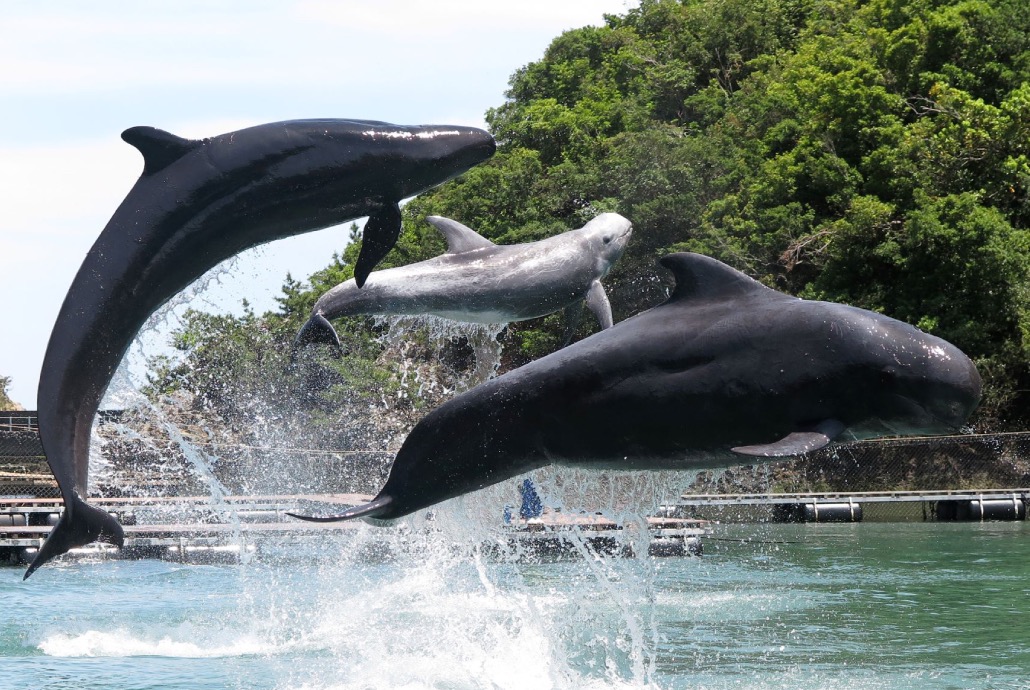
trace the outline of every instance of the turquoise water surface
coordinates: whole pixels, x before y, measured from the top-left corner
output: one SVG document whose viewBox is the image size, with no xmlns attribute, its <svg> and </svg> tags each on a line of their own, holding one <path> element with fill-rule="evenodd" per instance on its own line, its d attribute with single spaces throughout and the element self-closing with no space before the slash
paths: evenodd
<svg viewBox="0 0 1030 690">
<path fill-rule="evenodd" d="M 302 549 L 284 545 L 283 558 L 226 566 L 183 565 L 158 561 L 71 563 L 42 569 L 25 583 L 20 568 L 0 568 L 0 679 L 10 688 L 306 688 L 665 688 L 1030 688 L 1030 530 L 1025 523 L 965 524 L 868 524 L 853 525 L 717 526 L 702 558 L 620 559 L 593 557 L 536 563 L 481 556 L 432 537 L 397 537 L 408 545 L 390 558 L 369 558 L 359 543 L 325 540 Z"/>
</svg>

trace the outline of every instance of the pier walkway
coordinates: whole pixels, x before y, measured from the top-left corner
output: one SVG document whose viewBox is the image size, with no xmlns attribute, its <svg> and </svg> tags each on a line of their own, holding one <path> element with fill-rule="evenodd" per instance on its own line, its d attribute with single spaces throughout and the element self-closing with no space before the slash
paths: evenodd
<svg viewBox="0 0 1030 690">
<path fill-rule="evenodd" d="M 327 538 L 344 540 L 361 535 L 363 557 L 384 558 L 408 543 L 395 529 L 374 530 L 369 541 L 366 526 L 359 522 L 312 523 L 291 518 L 286 512 L 312 512 L 312 505 L 335 512 L 370 500 L 370 496 L 346 494 L 239 497 L 227 497 L 216 501 L 208 497 L 170 497 L 139 499 L 91 499 L 91 503 L 114 514 L 123 525 L 126 540 L 122 549 L 100 543 L 71 551 L 71 557 L 115 558 L 157 558 L 187 562 L 236 562 L 248 558 L 311 558 L 339 556 L 340 549 L 327 544 Z M 616 523 L 600 516 L 545 511 L 539 518 L 511 519 L 498 543 L 480 545 L 492 550 L 505 549 L 532 557 L 559 556 L 588 550 L 615 555 L 631 555 L 635 539 Z M 23 564 L 30 561 L 61 514 L 61 499 L 0 497 L 0 564 Z M 709 531 L 705 522 L 692 519 L 657 517 L 647 519 L 648 553 L 657 556 L 701 555 L 701 537 Z"/>
<path fill-rule="evenodd" d="M 901 491 L 875 491 L 741 494 L 683 494 L 674 505 L 665 507 L 665 515 L 700 517 L 731 522 L 774 521 L 779 522 L 860 521 L 864 520 L 887 521 L 1022 520 L 1026 518 L 1030 488 Z"/>
</svg>

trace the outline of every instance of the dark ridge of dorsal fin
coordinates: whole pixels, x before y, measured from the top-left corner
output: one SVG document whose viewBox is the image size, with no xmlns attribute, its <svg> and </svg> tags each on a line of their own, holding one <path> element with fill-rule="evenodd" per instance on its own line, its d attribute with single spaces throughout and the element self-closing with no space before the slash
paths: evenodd
<svg viewBox="0 0 1030 690">
<path fill-rule="evenodd" d="M 740 295 L 751 292 L 767 291 L 774 292 L 757 281 L 721 262 L 703 255 L 692 253 L 676 253 L 661 257 L 660 263 L 674 274 L 676 284 L 669 301 L 688 299 L 699 299 Z"/>
<path fill-rule="evenodd" d="M 483 237 L 473 230 L 454 220 L 439 216 L 427 216 L 425 220 L 438 229 L 444 236 L 448 246 L 448 253 L 455 254 L 483 248 L 495 246 L 493 242 Z"/>
<path fill-rule="evenodd" d="M 147 175 L 157 172 L 177 160 L 200 144 L 201 142 L 184 138 L 156 128 L 147 126 L 137 126 L 125 130 L 121 135 L 124 141 L 132 145 L 140 151 L 144 158 L 145 163 L 143 174 Z"/>
</svg>

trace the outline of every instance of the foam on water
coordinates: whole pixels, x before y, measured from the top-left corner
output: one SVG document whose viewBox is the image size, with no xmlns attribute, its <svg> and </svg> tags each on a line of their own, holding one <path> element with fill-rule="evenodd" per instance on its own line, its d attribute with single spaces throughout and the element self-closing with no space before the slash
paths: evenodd
<svg viewBox="0 0 1030 690">
<path fill-rule="evenodd" d="M 158 638 L 142 637 L 132 631 L 120 629 L 108 632 L 92 630 L 76 635 L 58 633 L 50 636 L 39 643 L 38 649 L 45 654 L 56 657 L 119 657 L 152 656 L 183 658 L 204 658 L 242 656 L 274 653 L 281 650 L 260 639 L 241 637 L 228 644 L 210 644 L 179 640 L 167 635 Z"/>
</svg>

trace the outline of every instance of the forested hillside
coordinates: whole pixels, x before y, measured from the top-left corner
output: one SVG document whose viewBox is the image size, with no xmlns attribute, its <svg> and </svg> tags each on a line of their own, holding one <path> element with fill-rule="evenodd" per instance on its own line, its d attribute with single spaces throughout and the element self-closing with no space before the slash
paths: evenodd
<svg viewBox="0 0 1030 690">
<path fill-rule="evenodd" d="M 844 302 L 886 313 L 956 343 L 977 361 L 988 390 L 977 424 L 988 429 L 1027 428 L 1030 418 L 1030 7 L 1026 0 L 838 0 L 645 0 L 636 10 L 608 18 L 605 26 L 572 30 L 555 39 L 543 57 L 513 74 L 507 100 L 486 115 L 500 148 L 496 158 L 405 206 L 403 238 L 381 267 L 425 259 L 443 251 L 443 241 L 422 218 L 431 213 L 455 218 L 499 243 L 528 242 L 581 225 L 601 211 L 617 211 L 632 220 L 636 228 L 627 253 L 606 281 L 617 321 L 662 301 L 670 280 L 655 261 L 670 250 L 693 250 L 714 256 L 777 288 L 800 296 Z M 157 391 L 181 388 L 227 406 L 226 388 L 261 388 L 259 371 L 282 372 L 282 352 L 320 293 L 349 276 L 358 245 L 353 244 L 306 285 L 287 279 L 279 312 L 240 319 L 194 314 L 178 339 L 188 364 L 158 367 L 153 382 Z M 557 316 L 511 327 L 505 345 L 509 366 L 557 348 L 563 325 Z M 353 357 L 375 355 L 362 322 L 342 326 Z M 596 325 L 584 318 L 581 336 Z"/>
</svg>

